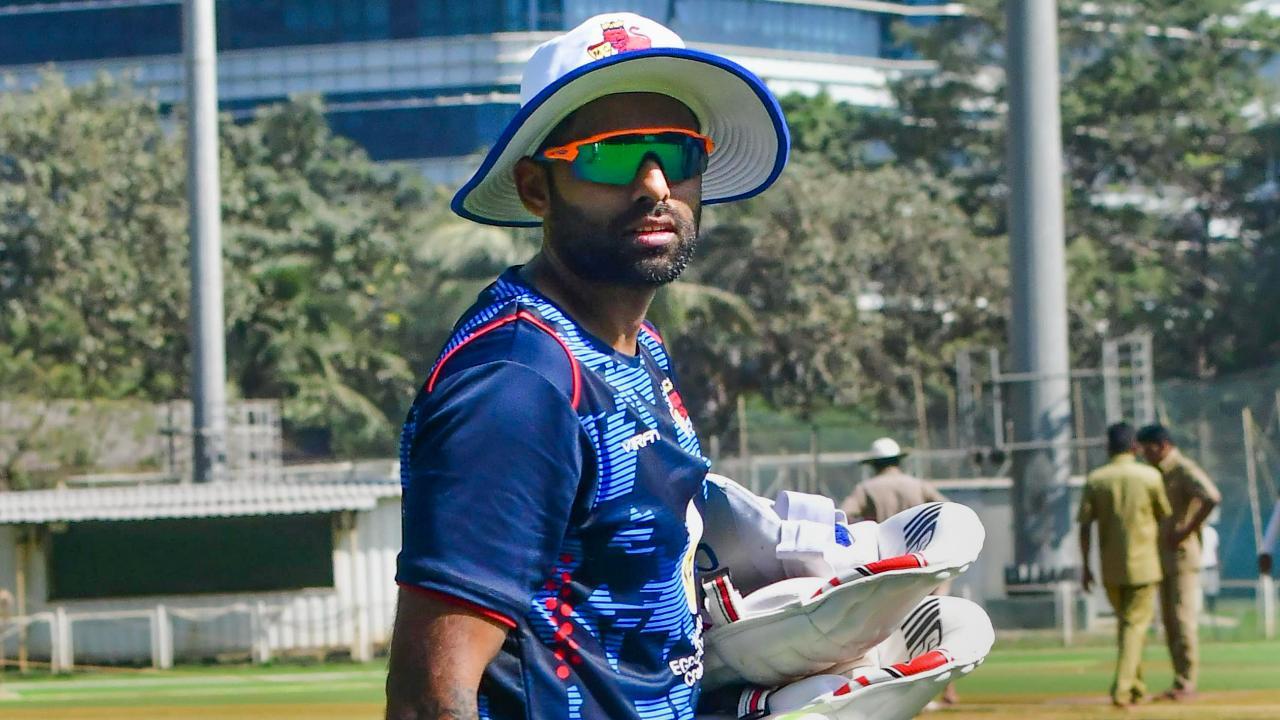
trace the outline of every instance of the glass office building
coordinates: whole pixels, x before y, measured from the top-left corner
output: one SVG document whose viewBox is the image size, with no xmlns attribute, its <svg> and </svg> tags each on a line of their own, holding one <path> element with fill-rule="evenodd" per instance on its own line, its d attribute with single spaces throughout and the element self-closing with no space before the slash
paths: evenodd
<svg viewBox="0 0 1280 720">
<path fill-rule="evenodd" d="M 321 94 L 335 130 L 360 142 L 375 159 L 414 161 L 437 180 L 456 181 L 468 172 L 476 154 L 494 139 L 517 108 L 521 66 L 537 44 L 597 13 L 625 9 L 662 21 L 683 36 L 690 45 L 729 56 L 763 76 L 778 93 L 822 91 L 864 105 L 887 105 L 886 80 L 892 73 L 926 71 L 928 66 L 892 41 L 891 23 L 906 16 L 925 23 L 946 7 L 925 0 L 892 3 L 855 0 L 367 0 L 218 0 L 219 94 L 223 109 L 247 115 L 254 107 L 300 93 Z M 41 69 L 52 64 L 74 84 L 103 71 L 128 72 L 166 104 L 183 101 L 181 0 L 0 0 L 0 72 L 15 77 L 20 88 L 37 82 Z"/>
</svg>

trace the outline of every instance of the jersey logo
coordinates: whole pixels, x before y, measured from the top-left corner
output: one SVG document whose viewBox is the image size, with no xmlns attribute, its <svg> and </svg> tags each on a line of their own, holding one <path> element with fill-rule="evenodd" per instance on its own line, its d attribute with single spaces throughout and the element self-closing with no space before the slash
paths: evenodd
<svg viewBox="0 0 1280 720">
<path fill-rule="evenodd" d="M 682 678 L 686 686 L 693 687 L 702 679 L 705 671 L 704 664 L 705 645 L 702 636 L 702 622 L 701 617 L 696 617 L 694 634 L 691 639 L 694 647 L 694 654 L 668 661 L 668 666 L 673 675 Z"/>
<path fill-rule="evenodd" d="M 639 33 L 637 28 L 626 28 L 622 21 L 615 20 L 602 24 L 602 42 L 587 47 L 587 52 L 591 58 L 598 60 L 625 52 L 652 48 L 651 39 Z"/>
<path fill-rule="evenodd" d="M 688 435 L 694 435 L 693 424 L 681 397 L 670 379 L 663 378 L 661 388 L 666 400 L 669 412 L 676 425 Z"/>
<path fill-rule="evenodd" d="M 625 451 L 634 452 L 642 448 L 652 444 L 660 439 L 659 433 L 655 430 L 647 430 L 623 441 L 622 447 Z"/>
</svg>

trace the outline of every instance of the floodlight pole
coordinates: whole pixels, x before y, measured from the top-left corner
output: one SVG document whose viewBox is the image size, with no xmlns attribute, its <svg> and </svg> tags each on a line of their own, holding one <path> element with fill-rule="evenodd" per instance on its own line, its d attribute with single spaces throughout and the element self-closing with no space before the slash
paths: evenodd
<svg viewBox="0 0 1280 720">
<path fill-rule="evenodd" d="M 216 70 L 215 17 L 214 0 L 184 0 L 184 46 L 187 81 L 188 138 L 187 143 L 190 246 L 191 300 L 193 439 L 193 472 L 195 482 L 209 482 L 224 477 L 226 462 L 226 393 L 219 171 Z"/>
<path fill-rule="evenodd" d="M 1071 418 L 1065 260 L 1056 0 L 1010 0 L 1005 4 L 1008 27 L 1007 79 L 1009 108 L 1010 228 L 1012 315 L 1009 330 L 1012 372 L 1032 379 L 1010 386 L 1014 426 L 1013 442 L 1033 442 L 1042 448 L 1013 451 L 1015 562 L 1054 569 L 1077 565 L 1076 553 L 1064 542 L 1073 525 L 1069 491 Z"/>
</svg>

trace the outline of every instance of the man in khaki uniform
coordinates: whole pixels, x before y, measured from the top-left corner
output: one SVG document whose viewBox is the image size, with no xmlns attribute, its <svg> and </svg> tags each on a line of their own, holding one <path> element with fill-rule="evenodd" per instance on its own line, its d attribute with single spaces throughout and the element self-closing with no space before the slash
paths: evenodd
<svg viewBox="0 0 1280 720">
<path fill-rule="evenodd" d="M 906 509 L 930 502 L 945 501 L 945 496 L 928 483 L 918 479 L 902 471 L 900 467 L 901 461 L 907 455 L 893 439 L 887 437 L 874 440 L 868 457 L 861 462 L 870 465 L 876 471 L 873 477 L 858 484 L 840 506 L 850 521 L 869 520 L 880 522 Z"/>
<path fill-rule="evenodd" d="M 1117 619 L 1119 648 L 1114 681 L 1111 690 L 1113 704 L 1122 707 L 1139 702 L 1147 695 L 1142 676 L 1141 660 L 1147 632 L 1153 618 L 1158 585 L 1162 576 L 1159 554 L 1159 521 L 1171 514 L 1159 471 L 1137 462 L 1134 429 L 1126 423 L 1118 423 L 1107 428 L 1109 462 L 1088 475 L 1082 494 L 1078 518 L 1080 547 L 1082 555 L 1082 587 L 1088 593 L 1095 581 L 1089 566 L 1092 523 L 1098 524 L 1102 582 Z"/>
<path fill-rule="evenodd" d="M 1202 591 L 1200 585 L 1200 569 L 1202 557 L 1201 525 L 1221 500 L 1220 491 L 1200 466 L 1182 454 L 1173 443 L 1169 431 L 1161 425 L 1149 425 L 1138 432 L 1137 439 L 1145 458 L 1161 472 L 1172 512 L 1162 526 L 1161 561 L 1164 575 L 1160 588 L 1161 611 L 1174 671 L 1174 686 L 1161 697 L 1173 700 L 1185 700 L 1195 695 L 1198 672 L 1198 624 Z"/>
<path fill-rule="evenodd" d="M 900 467 L 901 461 L 907 454 L 894 439 L 884 437 L 873 441 L 868 457 L 860 461 L 874 468 L 875 475 L 857 485 L 840 506 L 850 521 L 867 520 L 882 522 L 901 511 L 930 502 L 947 501 L 946 497 L 929 483 L 916 478 L 902 471 Z M 949 683 L 943 693 L 941 700 L 947 704 L 955 704 L 959 699 L 954 683 Z M 934 590 L 933 595 L 947 595 L 950 587 L 949 580 Z"/>
</svg>

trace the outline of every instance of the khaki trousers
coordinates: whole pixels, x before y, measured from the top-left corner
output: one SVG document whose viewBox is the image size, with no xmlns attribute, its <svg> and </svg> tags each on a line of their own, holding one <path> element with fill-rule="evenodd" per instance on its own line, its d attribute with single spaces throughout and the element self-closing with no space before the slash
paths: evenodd
<svg viewBox="0 0 1280 720">
<path fill-rule="evenodd" d="M 1118 656 L 1114 681 L 1111 690 L 1112 699 L 1119 703 L 1125 704 L 1143 697 L 1147 691 L 1143 678 L 1141 662 L 1148 630 L 1154 617 L 1157 582 L 1141 585 L 1106 585 L 1105 589 L 1117 619 Z"/>
<path fill-rule="evenodd" d="M 1198 677 L 1198 624 L 1202 595 L 1199 572 L 1168 572 L 1160 584 L 1161 613 L 1174 673 L 1174 689 L 1195 690 Z"/>
</svg>

